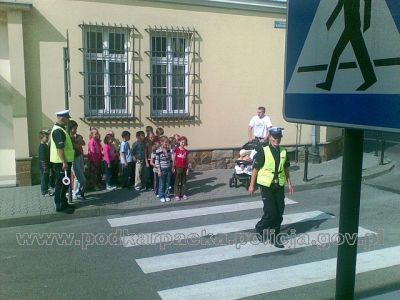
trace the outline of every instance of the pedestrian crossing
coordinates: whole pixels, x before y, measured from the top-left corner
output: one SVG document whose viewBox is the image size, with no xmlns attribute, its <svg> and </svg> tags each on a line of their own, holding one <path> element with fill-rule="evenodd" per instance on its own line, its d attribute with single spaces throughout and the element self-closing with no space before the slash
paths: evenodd
<svg viewBox="0 0 400 300">
<path fill-rule="evenodd" d="M 112 227 L 118 227 L 146 223 L 157 222 L 171 220 L 215 214 L 243 211 L 245 210 L 256 209 L 262 208 L 263 204 L 261 201 L 254 201 L 250 202 L 242 202 L 234 204 L 222 205 L 190 209 L 179 210 L 167 212 L 159 213 L 146 214 L 135 216 L 124 217 L 118 218 L 108 219 L 108 221 Z M 296 202 L 285 197 L 285 204 L 287 205 L 296 203 Z"/>
<path fill-rule="evenodd" d="M 163 300 L 178 299 L 217 299 L 221 300 L 228 299 L 237 299 L 281 290 L 318 282 L 334 279 L 336 275 L 336 258 L 281 268 L 218 280 L 181 287 L 159 291 L 158 293 Z M 358 274 L 388 267 L 400 264 L 400 257 L 398 254 L 400 250 L 400 246 L 380 250 L 365 252 L 357 255 L 357 264 L 356 273 Z M 267 284 L 260 284 L 259 280 L 261 277 Z M 379 256 L 379 264 L 375 260 Z"/>
<path fill-rule="evenodd" d="M 221 223 L 217 224 L 192 227 L 185 228 L 174 230 L 163 231 L 144 233 L 140 235 L 135 235 L 125 236 L 121 238 L 124 247 L 132 247 L 140 245 L 142 240 L 146 237 L 146 244 L 149 245 L 160 243 L 161 237 L 177 240 L 184 236 L 186 237 L 190 235 L 201 236 L 201 237 L 205 236 L 221 234 L 233 232 L 238 232 L 253 229 L 255 224 L 259 221 L 260 217 L 256 219 L 250 219 L 241 221 Z M 333 216 L 320 211 L 311 211 L 309 212 L 292 214 L 288 215 L 284 215 L 282 225 L 294 224 L 300 222 L 315 221 L 333 218 Z"/>
<path fill-rule="evenodd" d="M 122 245 L 128 250 L 141 254 L 132 256 L 132 263 L 136 263 L 145 277 L 154 274 L 162 274 L 163 278 L 168 276 L 169 272 L 194 269 L 204 265 L 204 270 L 213 270 L 213 264 L 235 265 L 236 260 L 250 260 L 255 257 L 265 260 L 265 269 L 261 271 L 232 274 L 223 278 L 204 280 L 182 283 L 176 280 L 171 281 L 170 286 L 157 287 L 159 298 L 164 299 L 237 299 L 270 293 L 334 279 L 336 275 L 336 256 L 305 263 L 295 263 L 288 266 L 270 269 L 267 262 L 273 259 L 272 253 L 290 253 L 304 249 L 328 248 L 338 242 L 338 230 L 334 215 L 318 210 L 284 214 L 282 227 L 295 228 L 301 224 L 324 223 L 330 228 L 301 232 L 287 231 L 283 237 L 283 249 L 259 242 L 254 232 L 254 227 L 262 213 L 262 201 L 245 201 L 232 204 L 218 205 L 196 208 L 176 208 L 170 211 L 145 214 L 118 218 L 107 219 L 111 227 L 121 227 L 135 233 L 121 237 Z M 368 272 L 400 264 L 400 246 L 359 253 L 357 257 L 357 274 Z M 240 219 L 248 211 L 252 211 L 257 218 L 249 218 L 220 223 L 213 223 L 214 217 L 229 213 L 237 213 Z M 189 224 L 192 217 L 198 217 L 204 224 L 200 226 L 187 226 L 177 229 L 168 229 L 163 226 L 168 221 L 182 219 L 184 224 Z M 376 232 L 360 226 L 357 238 L 360 246 L 363 242 L 378 240 Z M 161 231 L 140 232 L 138 224 L 146 224 L 165 229 Z M 160 250 L 155 252 L 135 251 L 151 245 L 159 245 L 161 250 L 169 246 L 167 253 Z M 297 202 L 286 198 L 285 203 L 291 207 L 298 207 Z M 350 242 L 358 241 L 354 236 L 343 237 Z M 185 241 L 191 247 L 178 247 Z M 266 284 L 258 284 L 261 277 Z M 188 241 L 196 242 L 191 245 Z"/>
<path fill-rule="evenodd" d="M 277 248 L 272 245 L 260 243 L 256 239 L 250 242 L 242 241 L 244 242 L 231 245 L 209 248 L 198 250 L 189 251 L 182 253 L 176 253 L 139 259 L 135 260 L 144 273 L 149 273 L 181 268 L 221 261 L 228 260 L 281 251 L 288 251 L 293 248 L 297 249 L 310 246 L 322 246 L 325 244 L 333 242 L 326 239 L 321 241 L 319 237 L 323 235 L 332 236 L 338 232 L 338 228 L 333 228 L 333 229 L 310 232 L 307 236 L 308 239 L 307 243 L 303 241 L 301 235 L 285 241 L 286 247 L 282 249 Z M 373 232 L 360 227 L 359 238 L 361 238 L 368 234 L 374 234 Z"/>
</svg>

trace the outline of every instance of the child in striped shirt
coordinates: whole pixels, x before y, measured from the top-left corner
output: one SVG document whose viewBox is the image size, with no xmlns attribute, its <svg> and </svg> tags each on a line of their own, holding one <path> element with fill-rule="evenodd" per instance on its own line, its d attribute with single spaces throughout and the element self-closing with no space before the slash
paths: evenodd
<svg viewBox="0 0 400 300">
<path fill-rule="evenodd" d="M 169 202 L 170 200 L 168 192 L 168 189 L 170 185 L 170 181 L 172 172 L 172 159 L 169 141 L 168 137 L 162 136 L 160 139 L 160 148 L 156 150 L 156 167 L 158 168 L 159 186 L 159 197 L 161 202 Z"/>
</svg>

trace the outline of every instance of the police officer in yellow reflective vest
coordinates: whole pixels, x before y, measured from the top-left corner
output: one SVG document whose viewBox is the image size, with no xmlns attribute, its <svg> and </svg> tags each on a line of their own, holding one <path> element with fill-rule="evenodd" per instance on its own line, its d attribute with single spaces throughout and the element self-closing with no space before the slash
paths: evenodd
<svg viewBox="0 0 400 300">
<path fill-rule="evenodd" d="M 282 128 L 276 127 L 269 128 L 269 145 L 264 147 L 260 147 L 254 157 L 252 174 L 249 189 L 250 194 L 254 193 L 256 181 L 261 190 L 261 195 L 263 203 L 263 215 L 261 219 L 255 226 L 258 239 L 262 242 L 269 238 L 269 242 L 279 248 L 283 248 L 284 246 L 281 241 L 280 236 L 280 226 L 282 222 L 284 209 L 285 205 L 284 200 L 285 196 L 284 191 L 284 186 L 287 181 L 290 195 L 294 190 L 288 169 L 290 165 L 286 149 L 280 146 L 282 135 Z"/>
<path fill-rule="evenodd" d="M 54 173 L 56 177 L 54 199 L 57 212 L 73 213 L 75 206 L 68 204 L 66 196 L 69 186 L 63 183 L 63 180 L 66 170 L 68 178 L 71 178 L 71 171 L 72 163 L 74 160 L 74 149 L 71 137 L 70 136 L 66 129 L 70 118 L 69 110 L 65 110 L 56 113 L 57 121 L 52 129 L 50 137 L 50 160 L 53 165 Z"/>
</svg>

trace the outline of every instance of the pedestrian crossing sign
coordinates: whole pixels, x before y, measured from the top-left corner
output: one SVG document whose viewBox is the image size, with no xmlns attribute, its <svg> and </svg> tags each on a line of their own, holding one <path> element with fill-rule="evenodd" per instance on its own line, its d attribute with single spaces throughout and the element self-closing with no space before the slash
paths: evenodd
<svg viewBox="0 0 400 300">
<path fill-rule="evenodd" d="M 287 121 L 332 126 L 400 132 L 400 0 L 288 0 L 286 59 L 285 71 L 284 116 Z"/>
</svg>

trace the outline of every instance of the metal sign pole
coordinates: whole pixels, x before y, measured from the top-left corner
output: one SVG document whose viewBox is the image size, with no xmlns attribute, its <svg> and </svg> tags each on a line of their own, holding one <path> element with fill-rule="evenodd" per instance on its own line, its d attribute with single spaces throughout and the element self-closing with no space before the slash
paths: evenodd
<svg viewBox="0 0 400 300">
<path fill-rule="evenodd" d="M 69 105 L 70 87 L 70 74 L 69 65 L 70 61 L 69 52 L 69 41 L 68 30 L 66 34 L 67 36 L 67 47 L 64 47 L 63 50 L 64 71 L 64 85 L 65 93 L 64 91 L 65 101 L 65 109 L 69 109 Z M 69 202 L 72 203 L 72 189 L 73 191 L 72 184 L 73 184 L 72 177 L 72 171 L 70 177 L 70 183 L 68 189 L 69 192 L 68 197 Z"/>
<path fill-rule="evenodd" d="M 68 67 L 69 69 L 68 62 L 69 59 L 68 54 L 68 48 L 64 46 L 63 51 L 64 70 L 64 86 L 65 92 L 64 90 L 65 102 L 65 109 L 69 109 L 69 92 L 68 75 Z"/>
<path fill-rule="evenodd" d="M 356 266 L 358 234 L 360 203 L 363 151 L 363 130 L 351 129 L 345 129 L 344 140 L 344 149 L 342 167 L 342 177 L 340 207 L 339 232 L 339 242 L 337 259 L 336 282 L 336 290 L 335 299 L 353 299 L 354 295 L 354 290 Z"/>
</svg>

